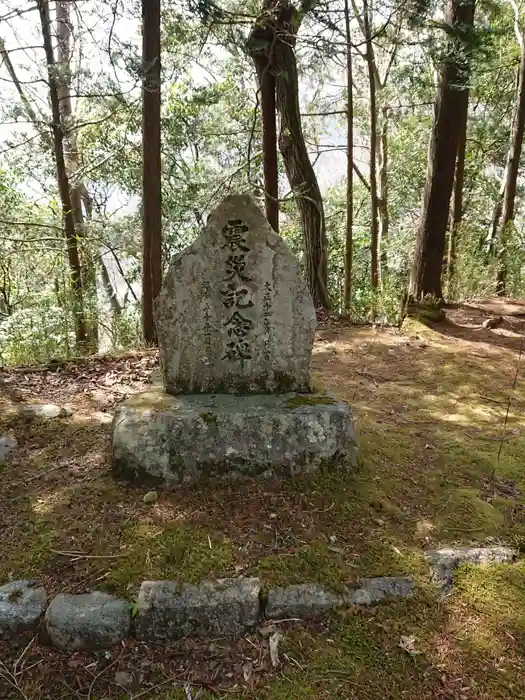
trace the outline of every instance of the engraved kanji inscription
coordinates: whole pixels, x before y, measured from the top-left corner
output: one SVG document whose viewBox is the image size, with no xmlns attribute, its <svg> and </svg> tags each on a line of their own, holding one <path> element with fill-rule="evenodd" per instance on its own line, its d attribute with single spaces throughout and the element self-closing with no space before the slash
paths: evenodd
<svg viewBox="0 0 525 700">
<path fill-rule="evenodd" d="M 245 338 L 254 324 L 252 320 L 244 317 L 236 310 L 224 324 L 230 337 L 235 336 L 239 338 Z"/>
<path fill-rule="evenodd" d="M 244 341 L 232 341 L 227 344 L 227 349 L 225 354 L 222 359 L 237 360 L 252 359 L 251 349 L 248 342 Z"/>
<path fill-rule="evenodd" d="M 222 233 L 227 242 L 221 247 L 224 248 L 229 247 L 232 252 L 234 252 L 238 249 L 245 252 L 249 251 L 250 249 L 247 244 L 244 234 L 248 231 L 248 226 L 244 224 L 241 219 L 228 220 L 227 225 L 223 226 Z"/>
<path fill-rule="evenodd" d="M 202 287 L 204 297 L 203 306 L 203 332 L 205 344 L 206 355 L 208 359 L 212 357 L 212 336 L 211 313 L 210 296 L 211 286 L 209 281 L 204 281 Z"/>
<path fill-rule="evenodd" d="M 263 342 L 264 352 L 264 356 L 267 361 L 269 361 L 271 356 L 270 347 L 271 325 L 270 316 L 272 303 L 271 286 L 267 281 L 265 284 L 265 290 L 263 298 L 263 316 L 264 338 Z"/>
<path fill-rule="evenodd" d="M 242 288 L 235 288 L 235 284 L 229 284 L 226 289 L 219 290 L 223 300 L 223 304 L 226 308 L 230 308 L 234 306 L 241 309 L 248 308 L 253 306 L 253 302 L 248 298 L 249 290 Z"/>
<path fill-rule="evenodd" d="M 248 282 L 252 280 L 248 275 L 244 274 L 246 263 L 245 255 L 230 255 L 226 261 L 226 272 L 225 281 L 229 281 L 237 278 L 244 282 Z"/>
</svg>

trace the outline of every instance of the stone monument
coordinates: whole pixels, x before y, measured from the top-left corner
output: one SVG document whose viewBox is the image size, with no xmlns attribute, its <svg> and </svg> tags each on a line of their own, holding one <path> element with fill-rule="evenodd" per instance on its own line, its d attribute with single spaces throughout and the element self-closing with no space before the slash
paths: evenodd
<svg viewBox="0 0 525 700">
<path fill-rule="evenodd" d="M 125 401 L 117 409 L 113 423 L 113 469 L 117 475 L 129 478 L 150 479 L 169 485 L 195 482 L 212 477 L 229 478 L 286 475 L 312 471 L 322 467 L 349 468 L 356 462 L 356 441 L 350 408 L 327 393 L 312 393 L 310 364 L 316 321 L 312 299 L 303 280 L 298 263 L 281 238 L 273 232 L 259 208 L 248 195 L 227 196 L 211 216 L 198 240 L 172 259 L 160 294 L 156 301 L 156 322 L 164 383 Z"/>
</svg>

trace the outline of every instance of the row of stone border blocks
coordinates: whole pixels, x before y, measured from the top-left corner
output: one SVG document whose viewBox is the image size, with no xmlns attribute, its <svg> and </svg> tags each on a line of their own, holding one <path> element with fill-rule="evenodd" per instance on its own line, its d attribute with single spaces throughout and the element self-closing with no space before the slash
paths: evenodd
<svg viewBox="0 0 525 700">
<path fill-rule="evenodd" d="M 379 577 L 360 580 L 358 587 L 337 594 L 317 584 L 301 584 L 272 588 L 265 593 L 258 578 L 245 578 L 204 581 L 197 585 L 166 581 L 146 581 L 141 585 L 136 606 L 100 591 L 82 594 L 57 594 L 47 606 L 47 595 L 45 589 L 28 581 L 13 581 L 0 587 L 0 637 L 19 644 L 38 633 L 42 641 L 63 650 L 102 649 L 115 645 L 132 635 L 139 641 L 163 644 L 174 642 L 190 635 L 236 637 L 253 628 L 262 620 L 312 619 L 339 607 L 357 605 L 371 605 L 385 600 L 410 597 L 416 588 L 411 577 Z M 445 594 L 450 589 L 453 569 L 462 563 L 497 563 L 513 561 L 518 555 L 514 550 L 503 547 L 435 550 L 426 554 L 435 580 Z"/>
</svg>

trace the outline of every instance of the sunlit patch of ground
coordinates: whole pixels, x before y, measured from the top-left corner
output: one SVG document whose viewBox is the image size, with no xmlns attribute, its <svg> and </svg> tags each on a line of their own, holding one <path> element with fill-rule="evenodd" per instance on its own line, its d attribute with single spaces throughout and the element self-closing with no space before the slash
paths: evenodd
<svg viewBox="0 0 525 700">
<path fill-rule="evenodd" d="M 498 329 L 483 329 L 484 306 L 477 304 L 448 311 L 449 321 L 430 328 L 409 320 L 402 331 L 325 325 L 319 332 L 313 360 L 315 384 L 330 389 L 354 407 L 360 443 L 359 467 L 352 473 L 334 472 L 282 482 L 249 483 L 161 492 L 156 503 L 145 505 L 142 498 L 147 489 L 114 482 L 108 468 L 110 421 L 114 405 L 125 396 L 147 387 L 157 362 L 153 353 L 74 365 L 51 372 L 0 372 L 0 434 L 12 433 L 19 442 L 8 465 L 1 467 L 2 547 L 0 551 L 0 579 L 31 577 L 43 582 L 50 591 L 105 589 L 134 600 L 139 582 L 149 578 L 181 578 L 192 581 L 207 576 L 260 575 L 265 585 L 314 580 L 336 588 L 366 575 L 412 574 L 421 590 L 414 600 L 369 610 L 349 611 L 316 626 L 289 626 L 281 643 L 281 669 L 270 668 L 266 640 L 257 635 L 237 645 L 220 643 L 212 652 L 207 644 L 159 657 L 145 665 L 142 688 L 174 678 L 147 696 L 164 700 L 185 698 L 184 678 L 206 688 L 200 698 L 221 696 L 272 700 L 311 698 L 497 699 L 525 697 L 525 674 L 522 656 L 525 645 L 525 570 L 521 564 L 459 571 L 453 596 L 438 604 L 423 557 L 424 550 L 440 544 L 505 543 L 520 547 L 525 541 L 525 393 L 517 367 L 521 338 L 520 304 Z M 43 670 L 50 663 L 70 686 L 78 676 L 85 696 L 92 679 L 90 655 L 81 656 L 72 672 L 67 660 L 54 652 L 23 677 L 37 684 L 32 674 L 45 673 L 44 690 L 55 676 Z M 15 410 L 20 401 L 38 401 L 71 406 L 71 418 L 47 420 L 20 418 Z M 94 697 L 126 697 L 110 682 L 116 669 L 137 665 L 144 651 L 130 644 L 111 670 L 100 677 Z M 65 688 L 62 695 L 37 695 L 33 697 L 72 697 Z"/>
</svg>

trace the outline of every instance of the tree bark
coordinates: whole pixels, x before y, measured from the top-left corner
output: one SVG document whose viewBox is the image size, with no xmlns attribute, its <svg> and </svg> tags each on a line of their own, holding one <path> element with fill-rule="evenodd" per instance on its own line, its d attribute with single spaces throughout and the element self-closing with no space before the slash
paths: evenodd
<svg viewBox="0 0 525 700">
<path fill-rule="evenodd" d="M 57 0 L 56 5 L 57 37 L 57 86 L 62 125 L 65 163 L 69 182 L 71 203 L 77 237 L 81 250 L 81 272 L 86 310 L 86 327 L 88 335 L 88 349 L 92 352 L 98 351 L 98 308 L 96 267 L 86 246 L 86 228 L 82 205 L 82 191 L 86 186 L 76 178 L 79 167 L 79 156 L 77 140 L 77 132 L 74 122 L 71 94 L 71 41 L 72 29 L 69 0 Z"/>
<path fill-rule="evenodd" d="M 459 229 L 463 216 L 463 200 L 465 162 L 466 150 L 469 94 L 469 90 L 465 90 L 466 96 L 462 104 L 462 111 L 459 117 L 461 128 L 456 163 L 451 217 L 450 218 L 450 228 L 447 261 L 447 298 L 450 298 L 452 291 L 452 284 L 455 273 L 457 254 L 457 246 Z"/>
<path fill-rule="evenodd" d="M 277 149 L 276 93 L 275 78 L 268 65 L 263 72 L 261 79 L 262 129 L 263 165 L 265 192 L 265 203 L 267 219 L 275 232 L 279 232 L 278 172 Z"/>
<path fill-rule="evenodd" d="M 417 232 L 414 259 L 409 289 L 409 297 L 417 303 L 427 297 L 443 300 L 441 277 L 449 209 L 461 131 L 461 116 L 465 108 L 470 68 L 471 43 L 469 39 L 469 30 L 473 25 L 475 0 L 450 0 L 445 17 L 445 22 L 448 26 L 449 44 L 440 72 L 428 158 L 427 174 L 421 214 Z"/>
<path fill-rule="evenodd" d="M 156 344 L 157 336 L 154 321 L 153 302 L 160 291 L 162 278 L 161 219 L 161 132 L 160 123 L 161 93 L 160 0 L 142 0 L 143 38 L 143 164 L 143 185 L 142 202 L 143 224 L 142 314 L 144 339 L 147 344 Z"/>
<path fill-rule="evenodd" d="M 386 245 L 388 240 L 389 230 L 388 187 L 388 111 L 387 107 L 383 107 L 381 111 L 381 127 L 378 154 L 378 200 L 379 228 L 378 247 L 380 252 L 379 275 L 379 279 L 382 286 L 387 272 L 388 258 L 387 249 Z"/>
<path fill-rule="evenodd" d="M 369 169 L 371 212 L 370 246 L 371 256 L 371 285 L 373 290 L 377 289 L 378 283 L 378 258 L 379 206 L 377 176 L 377 117 L 376 94 L 376 78 L 374 74 L 374 60 L 368 0 L 363 0 L 363 25 L 365 37 L 366 57 L 369 87 L 370 115 L 370 152 Z"/>
<path fill-rule="evenodd" d="M 276 92 L 275 76 L 272 69 L 272 57 L 271 52 L 259 51 L 257 40 L 253 41 L 253 33 L 248 42 L 251 57 L 255 67 L 259 86 L 261 106 L 262 134 L 263 168 L 265 195 L 265 208 L 268 221 L 275 232 L 279 233 L 278 169 L 277 148 Z M 254 32 L 261 28 L 255 27 Z"/>
<path fill-rule="evenodd" d="M 280 129 L 278 141 L 286 172 L 299 212 L 304 242 L 306 275 L 309 288 L 316 306 L 329 309 L 326 226 L 323 203 L 315 172 L 309 158 L 302 130 L 298 91 L 298 77 L 295 50 L 297 34 L 302 21 L 304 8 L 300 11 L 288 0 L 268 0 L 265 5 L 251 33 L 249 48 L 251 56 L 256 51 L 265 55 L 275 77 L 276 93 L 276 106 L 280 116 Z"/>
<path fill-rule="evenodd" d="M 352 293 L 353 242 L 353 171 L 354 167 L 353 148 L 353 72 L 350 15 L 348 0 L 345 0 L 344 10 L 345 22 L 347 73 L 347 167 L 346 210 L 345 251 L 343 305 L 344 312 L 350 311 Z"/>
<path fill-rule="evenodd" d="M 46 59 L 50 99 L 52 111 L 52 124 L 53 142 L 59 191 L 62 207 L 73 298 L 77 351 L 84 352 L 88 344 L 88 336 L 84 312 L 83 289 L 80 260 L 77 242 L 77 235 L 70 193 L 69 179 L 66 168 L 64 154 L 64 136 L 60 111 L 59 90 L 57 75 L 57 68 L 53 50 L 51 34 L 51 24 L 48 0 L 37 0 Z"/>
<path fill-rule="evenodd" d="M 517 182 L 525 129 L 525 53 L 524 49 L 525 37 L 525 27 L 521 39 L 521 58 L 518 72 L 516 98 L 514 107 L 510 141 L 505 172 L 501 190 L 501 196 L 495 207 L 492 235 L 492 251 L 497 252 L 498 264 L 496 291 L 499 296 L 504 296 L 506 292 L 507 266 L 507 250 L 510 228 L 514 219 Z"/>
</svg>

